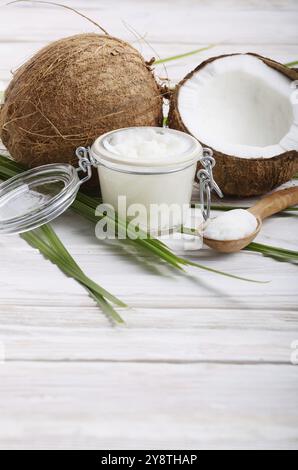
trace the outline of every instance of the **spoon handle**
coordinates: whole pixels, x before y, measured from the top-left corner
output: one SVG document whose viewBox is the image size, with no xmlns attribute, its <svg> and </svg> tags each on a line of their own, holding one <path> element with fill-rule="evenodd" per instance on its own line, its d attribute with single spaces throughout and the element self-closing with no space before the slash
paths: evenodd
<svg viewBox="0 0 298 470">
<path fill-rule="evenodd" d="M 249 210 L 252 214 L 261 219 L 264 219 L 289 207 L 298 204 L 298 186 L 296 187 L 288 188 L 283 190 L 277 191 L 263 198 L 253 206 Z"/>
</svg>

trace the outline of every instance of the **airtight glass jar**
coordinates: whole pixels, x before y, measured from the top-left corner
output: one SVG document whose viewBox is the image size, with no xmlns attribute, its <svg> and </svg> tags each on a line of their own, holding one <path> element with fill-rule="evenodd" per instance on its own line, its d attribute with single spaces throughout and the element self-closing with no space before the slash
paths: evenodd
<svg viewBox="0 0 298 470">
<path fill-rule="evenodd" d="M 91 148 L 90 153 L 93 163 L 97 165 L 103 202 L 111 206 L 123 216 L 123 212 L 126 208 L 126 216 L 133 219 L 141 228 L 154 233 L 175 230 L 183 224 L 189 208 L 197 163 L 202 158 L 203 150 L 199 142 L 188 134 L 167 128 L 149 127 L 138 127 L 116 130 L 108 133 L 96 139 Z"/>
<path fill-rule="evenodd" d="M 202 147 L 197 140 L 185 133 L 166 128 L 150 127 L 133 127 L 109 132 L 96 139 L 90 148 L 80 147 L 76 150 L 79 166 L 75 168 L 68 164 L 49 164 L 22 173 L 0 184 L 0 234 L 12 234 L 25 232 L 38 227 L 58 217 L 73 203 L 81 186 L 91 178 L 92 167 L 97 167 L 103 202 L 110 207 L 122 217 L 128 217 L 130 222 L 141 228 L 157 234 L 174 230 L 181 227 L 189 209 L 194 179 L 199 160 L 203 168 L 197 173 L 200 184 L 200 198 L 204 220 L 208 219 L 210 211 L 210 194 L 213 189 L 221 196 L 220 190 L 213 179 L 212 170 L 215 163 L 210 150 Z"/>
</svg>

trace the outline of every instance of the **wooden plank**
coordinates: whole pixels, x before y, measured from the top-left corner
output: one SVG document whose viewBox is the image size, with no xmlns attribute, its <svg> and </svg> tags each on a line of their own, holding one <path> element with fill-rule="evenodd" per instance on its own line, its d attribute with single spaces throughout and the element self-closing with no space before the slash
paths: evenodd
<svg viewBox="0 0 298 470">
<path fill-rule="evenodd" d="M 217 9 L 246 11 L 249 10 L 265 10 L 270 11 L 274 9 L 279 11 L 281 10 L 294 11 L 298 9 L 296 0 L 208 0 L 208 2 L 205 0 L 184 0 L 183 6 L 179 0 L 145 0 L 144 5 L 149 8 L 149 6 L 154 9 L 157 4 L 162 4 L 166 7 L 170 8 L 171 7 L 186 7 L 190 4 L 195 3 L 197 7 L 207 10 Z M 64 4 L 77 9 L 82 9 L 91 11 L 108 8 L 110 4 L 112 7 L 117 3 L 116 0 L 104 0 L 99 3 L 95 0 L 64 0 Z M 29 9 L 41 9 L 39 8 L 49 9 L 54 7 L 46 5 L 41 6 L 33 1 L 29 3 L 22 2 L 17 5 L 18 8 Z M 139 0 L 126 0 L 127 9 L 131 9 L 133 11 Z M 5 4 L 5 0 L 1 0 L 0 3 Z"/>
<path fill-rule="evenodd" d="M 23 362 L 33 361 L 58 362 L 92 361 L 107 362 L 132 362 L 201 363 L 207 362 L 218 363 L 257 363 L 291 364 L 291 345 L 294 341 L 298 341 L 298 328 L 287 331 L 253 330 L 235 329 L 231 331 L 227 329 L 195 329 L 188 326 L 177 329 L 152 327 L 148 328 L 96 328 L 74 327 L 70 324 L 68 330 L 53 326 L 49 327 L 39 327 L 37 323 L 29 328 L 25 326 L 1 325 L 0 338 L 6 361 Z"/>
<path fill-rule="evenodd" d="M 200 43 L 217 43 L 221 42 L 234 43 L 293 44 L 297 43 L 297 8 L 292 6 L 290 10 L 281 8 L 250 9 L 242 9 L 234 8 L 235 2 L 228 8 L 221 6 L 215 7 L 210 15 L 211 10 L 192 1 L 185 3 L 161 2 L 155 5 L 150 1 L 145 1 L 141 3 L 136 1 L 117 2 L 115 0 L 102 2 L 97 10 L 92 12 L 92 18 L 103 24 L 109 32 L 130 39 L 134 35 L 128 30 L 130 26 L 138 31 L 140 35 L 146 34 L 149 41 L 158 41 L 166 37 L 170 41 L 174 40 L 181 43 L 195 42 Z M 7 41 L 11 38 L 22 40 L 48 40 L 56 39 L 64 35 L 97 30 L 85 20 L 70 12 L 53 8 L 39 6 L 34 8 L 12 5 L 1 9 L 1 17 L 2 21 L 0 35 L 1 41 Z M 34 28 L 29 26 L 34 24 Z"/>
<path fill-rule="evenodd" d="M 297 449 L 298 443 L 297 425 L 298 421 L 297 366 L 257 366 L 201 364 L 74 364 L 6 363 L 0 367 L 0 412 L 1 416 L 0 437 L 0 447 L 4 449 L 83 449 L 167 449 L 244 448 Z"/>
<path fill-rule="evenodd" d="M 297 310 L 297 267 L 286 263 L 280 263 L 253 253 L 244 252 L 234 255 L 223 255 L 213 254 L 210 249 L 184 252 L 183 243 L 175 241 L 173 248 L 179 253 L 194 261 L 235 274 L 261 280 L 272 280 L 267 284 L 248 283 L 224 277 L 194 268 L 188 268 L 189 275 L 177 273 L 148 254 L 128 251 L 130 247 L 123 242 L 100 242 L 95 239 L 91 225 L 81 219 L 78 225 L 78 215 L 69 214 L 60 218 L 54 225 L 58 233 L 70 251 L 89 276 L 126 301 L 133 307 L 212 308 L 247 310 L 257 309 L 288 310 Z M 94 305 L 83 289 L 72 280 L 66 277 L 54 266 L 43 258 L 23 241 L 16 237 L 1 237 L 0 242 L 1 257 L 0 274 L 0 310 L 13 305 L 61 305 L 86 307 Z M 297 217 L 286 217 L 266 222 L 261 240 L 285 247 L 284 240 L 288 240 L 288 247 L 297 249 L 296 229 Z"/>
<path fill-rule="evenodd" d="M 192 268 L 188 269 L 189 275 L 181 274 L 149 260 L 138 260 L 135 264 L 127 255 L 119 253 L 106 257 L 91 255 L 76 256 L 76 260 L 89 276 L 133 307 L 205 308 L 260 309 L 294 310 L 297 305 L 297 267 L 286 264 L 277 264 L 271 260 L 259 256 L 243 254 L 235 257 L 233 261 L 224 262 L 219 258 L 200 260 L 208 266 L 225 270 L 238 275 L 245 275 L 255 279 L 272 280 L 267 284 L 256 284 L 223 277 Z M 83 307 L 94 305 L 92 301 L 81 287 L 71 279 L 67 278 L 54 266 L 42 259 L 39 254 L 27 253 L 20 253 L 20 259 L 14 259 L 2 253 L 2 262 L 0 268 L 1 287 L 0 285 L 1 309 L 9 305 L 74 305 Z"/>
<path fill-rule="evenodd" d="M 209 330 L 227 330 L 232 334 L 235 329 L 239 335 L 241 330 L 249 330 L 261 332 L 262 330 L 280 332 L 285 331 L 292 332 L 294 337 L 298 329 L 298 315 L 296 310 L 263 309 L 259 310 L 212 308 L 174 308 L 155 308 L 121 309 L 121 314 L 130 330 L 137 330 L 139 335 L 142 329 L 167 330 L 179 330 L 187 328 L 194 331 L 199 330 L 204 330 L 207 336 Z M 1 314 L 1 325 L 0 332 L 15 330 L 17 336 L 19 330 L 24 334 L 30 334 L 30 327 L 36 327 L 41 332 L 46 332 L 48 328 L 59 329 L 61 335 L 64 330 L 76 331 L 81 328 L 85 330 L 107 327 L 108 323 L 95 305 L 82 307 L 75 305 L 50 305 L 39 305 L 36 301 L 36 305 L 2 305 Z"/>
</svg>

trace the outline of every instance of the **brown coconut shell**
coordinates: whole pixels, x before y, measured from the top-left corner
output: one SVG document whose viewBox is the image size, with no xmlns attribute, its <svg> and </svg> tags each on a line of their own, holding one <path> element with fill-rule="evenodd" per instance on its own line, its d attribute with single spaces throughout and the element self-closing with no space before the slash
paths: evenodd
<svg viewBox="0 0 298 470">
<path fill-rule="evenodd" d="M 290 180 L 298 171 L 298 149 L 286 152 L 277 156 L 267 159 L 256 158 L 248 159 L 240 158 L 236 156 L 224 154 L 212 148 L 216 161 L 216 165 L 214 169 L 214 175 L 217 182 L 225 195 L 241 197 L 247 197 L 261 195 Z M 211 58 L 203 62 L 185 77 L 176 87 L 170 99 L 169 122 L 169 127 L 191 134 L 184 124 L 179 113 L 178 104 L 178 97 L 181 86 L 197 72 L 213 61 L 227 56 L 240 54 L 228 54 Z M 273 60 L 266 58 L 254 53 L 247 54 L 257 57 L 267 65 L 280 72 L 292 80 L 298 80 L 298 73 L 297 69 L 291 69 Z M 204 146 L 207 144 L 200 142 Z"/>
<path fill-rule="evenodd" d="M 162 126 L 162 94 L 150 68 L 138 51 L 126 42 L 110 36 L 94 34 L 81 34 L 53 42 L 41 50 L 17 70 L 5 93 L 5 98 L 0 115 L 0 137 L 14 159 L 30 167 L 56 162 L 76 164 L 75 149 L 79 146 L 88 146 L 99 136 L 106 132 L 120 128 L 134 126 Z"/>
</svg>

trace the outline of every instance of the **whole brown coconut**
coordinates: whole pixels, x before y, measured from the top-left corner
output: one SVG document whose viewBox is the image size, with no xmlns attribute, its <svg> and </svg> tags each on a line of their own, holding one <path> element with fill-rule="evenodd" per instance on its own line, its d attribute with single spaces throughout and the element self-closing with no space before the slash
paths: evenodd
<svg viewBox="0 0 298 470">
<path fill-rule="evenodd" d="M 134 126 L 159 126 L 162 122 L 162 95 L 151 70 L 137 50 L 122 40 L 105 35 L 91 34 L 81 34 L 56 41 L 41 50 L 17 70 L 5 93 L 5 99 L 0 116 L 0 135 L 3 142 L 15 160 L 30 167 L 55 162 L 60 162 L 76 164 L 75 149 L 79 146 L 88 146 L 101 134 L 119 128 Z"/>
<path fill-rule="evenodd" d="M 292 178 L 298 170 L 298 146 L 297 148 L 269 158 L 241 158 L 234 155 L 227 155 L 212 147 L 216 161 L 216 165 L 214 169 L 214 175 L 217 182 L 225 195 L 241 197 L 249 197 L 263 194 L 286 182 Z M 177 86 L 170 99 L 169 123 L 169 127 L 189 133 L 191 133 L 183 121 L 179 112 L 178 99 L 180 88 L 196 73 L 201 70 L 208 64 L 223 57 L 236 56 L 241 54 L 231 54 L 211 58 L 203 62 L 183 79 Z M 272 60 L 253 53 L 249 53 L 245 55 L 256 57 L 270 67 L 278 71 L 292 80 L 298 80 L 298 70 L 289 68 L 279 63 Z M 210 147 L 211 146 L 199 139 L 202 145 Z M 239 117 L 244 110 L 240 110 Z"/>
</svg>

